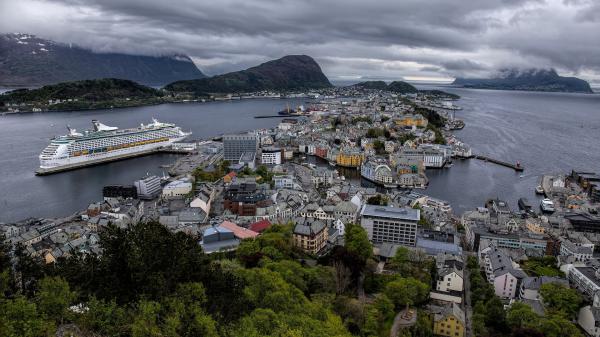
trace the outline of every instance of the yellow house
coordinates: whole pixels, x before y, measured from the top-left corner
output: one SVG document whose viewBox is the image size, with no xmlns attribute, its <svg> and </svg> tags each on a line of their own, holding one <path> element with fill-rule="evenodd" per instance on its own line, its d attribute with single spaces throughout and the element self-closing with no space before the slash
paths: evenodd
<svg viewBox="0 0 600 337">
<path fill-rule="evenodd" d="M 341 150 L 338 154 L 336 158 L 337 165 L 347 167 L 360 167 L 364 160 L 364 156 L 361 152 L 357 151 L 345 151 Z"/>
<path fill-rule="evenodd" d="M 465 314 L 456 303 L 452 303 L 452 305 L 442 307 L 440 311 L 434 314 L 434 333 L 435 335 L 451 337 L 465 337 Z"/>
<path fill-rule="evenodd" d="M 293 236 L 294 245 L 299 248 L 310 254 L 316 254 L 326 246 L 328 238 L 328 229 L 324 222 L 318 219 L 302 218 L 302 222 L 298 222 L 294 227 Z"/>
<path fill-rule="evenodd" d="M 528 218 L 525 223 L 527 228 L 528 229 L 532 232 L 538 234 L 544 234 L 546 230 L 541 224 L 541 221 L 538 219 Z"/>
<path fill-rule="evenodd" d="M 427 127 L 428 123 L 427 119 L 426 119 L 421 115 L 416 115 L 408 114 L 410 115 L 405 115 L 395 120 L 396 125 L 404 127 L 408 126 Z"/>
</svg>

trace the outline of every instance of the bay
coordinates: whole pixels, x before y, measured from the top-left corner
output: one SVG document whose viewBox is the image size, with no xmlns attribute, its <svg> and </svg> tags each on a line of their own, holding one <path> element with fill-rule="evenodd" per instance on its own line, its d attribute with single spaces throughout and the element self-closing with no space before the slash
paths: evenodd
<svg viewBox="0 0 600 337">
<path fill-rule="evenodd" d="M 39 166 L 38 155 L 54 135 L 66 134 L 66 124 L 80 131 L 91 128 L 91 119 L 96 119 L 107 125 L 123 128 L 134 127 L 142 123 L 149 123 L 153 117 L 164 122 L 174 123 L 186 131 L 193 131 L 192 139 L 206 139 L 226 133 L 232 133 L 255 129 L 273 127 L 279 123 L 280 118 L 266 119 L 254 119 L 258 115 L 272 115 L 283 109 L 287 105 L 294 106 L 304 103 L 299 99 L 250 99 L 245 100 L 217 102 L 169 104 L 120 109 L 66 112 L 25 113 L 0 116 L 0 222 L 16 221 L 29 217 L 46 217 L 65 216 L 87 207 L 88 203 L 102 199 L 102 187 L 111 184 L 130 184 L 147 173 L 162 175 L 161 165 L 169 164 L 176 160 L 177 155 L 158 154 L 141 157 L 45 176 L 37 176 L 33 173 Z"/>
<path fill-rule="evenodd" d="M 574 169 L 600 172 L 600 95 L 481 90 L 421 85 L 420 88 L 435 88 L 455 93 L 463 97 L 456 103 L 464 108 L 456 113 L 456 117 L 465 120 L 467 126 L 455 134 L 472 147 L 474 152 L 510 162 L 520 161 L 525 168 L 522 174 L 501 166 L 476 160 L 455 161 L 451 168 L 427 171 L 431 183 L 425 193 L 449 201 L 457 214 L 484 204 L 486 199 L 496 197 L 506 200 L 515 209 L 518 197 L 527 197 L 533 202 L 537 197 L 533 192 L 543 173 L 564 173 Z M 0 116 L 0 221 L 8 222 L 30 217 L 64 216 L 86 207 L 89 203 L 100 199 L 102 186 L 109 184 L 130 184 L 145 173 L 162 174 L 161 165 L 168 164 L 177 159 L 175 155 L 152 155 L 41 177 L 33 175 L 38 163 L 37 156 L 53 136 L 65 133 L 67 123 L 80 131 L 89 128 L 92 119 L 123 128 L 149 122 L 152 117 L 179 125 L 185 130 L 192 130 L 194 139 L 204 139 L 227 133 L 275 126 L 280 119 L 253 119 L 255 115 L 273 114 L 287 105 L 296 106 L 303 100 L 280 100 L 258 99 L 239 101 L 161 105 L 122 109 L 70 112 L 34 113 Z"/>
</svg>

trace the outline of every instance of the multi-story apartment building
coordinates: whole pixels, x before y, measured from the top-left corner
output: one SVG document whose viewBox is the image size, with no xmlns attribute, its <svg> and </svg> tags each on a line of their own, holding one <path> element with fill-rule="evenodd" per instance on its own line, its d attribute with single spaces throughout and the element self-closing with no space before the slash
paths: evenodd
<svg viewBox="0 0 600 337">
<path fill-rule="evenodd" d="M 417 209 L 370 205 L 364 205 L 360 212 L 361 225 L 367 232 L 369 239 L 374 243 L 394 243 L 409 246 L 416 246 L 417 224 L 420 218 L 420 211 Z"/>
<path fill-rule="evenodd" d="M 295 246 L 300 248 L 306 252 L 312 254 L 316 254 L 320 251 L 327 245 L 328 235 L 328 229 L 325 221 L 313 218 L 296 218 L 296 224 L 293 231 L 293 241 Z"/>
<path fill-rule="evenodd" d="M 256 134 L 239 134 L 235 135 L 223 135 L 223 158 L 230 161 L 237 162 L 239 161 L 243 153 L 247 152 L 256 153 L 259 143 L 258 138 Z"/>
<path fill-rule="evenodd" d="M 280 165 L 282 162 L 282 152 L 280 148 L 272 147 L 267 147 L 262 149 L 261 160 L 262 164 L 267 165 Z"/>
</svg>

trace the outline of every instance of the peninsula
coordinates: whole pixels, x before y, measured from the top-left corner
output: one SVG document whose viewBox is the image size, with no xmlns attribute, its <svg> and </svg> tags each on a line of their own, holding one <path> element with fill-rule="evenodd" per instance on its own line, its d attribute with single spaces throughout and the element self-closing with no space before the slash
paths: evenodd
<svg viewBox="0 0 600 337">
<path fill-rule="evenodd" d="M 523 70 L 515 69 L 504 69 L 491 78 L 484 79 L 468 78 L 456 78 L 453 84 L 459 86 L 467 88 L 484 89 L 511 90 L 558 92 L 591 93 L 593 92 L 588 82 L 584 80 L 574 77 L 567 77 L 559 76 L 555 69 L 527 69 Z"/>
</svg>

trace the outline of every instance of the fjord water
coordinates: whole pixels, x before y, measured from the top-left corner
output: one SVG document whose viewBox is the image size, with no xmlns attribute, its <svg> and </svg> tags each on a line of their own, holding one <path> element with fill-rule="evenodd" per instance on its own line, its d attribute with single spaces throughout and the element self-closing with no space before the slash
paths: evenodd
<svg viewBox="0 0 600 337">
<path fill-rule="evenodd" d="M 444 87 L 440 89 L 460 95 L 462 99 L 457 103 L 464 109 L 456 112 L 456 117 L 465 120 L 467 126 L 454 134 L 472 147 L 473 153 L 487 155 L 493 158 L 513 163 L 520 162 L 525 168 L 524 172 L 518 173 L 508 168 L 477 160 L 455 160 L 451 169 L 431 170 L 426 173 L 431 181 L 426 193 L 450 201 L 456 214 L 484 204 L 486 199 L 497 197 L 506 201 L 516 210 L 518 197 L 527 197 L 534 206 L 539 198 L 535 195 L 534 188 L 538 185 L 543 174 L 569 173 L 571 169 L 600 172 L 600 94 L 579 94 L 481 90 Z"/>
<path fill-rule="evenodd" d="M 525 167 L 522 178 L 513 170 L 477 160 L 455 161 L 452 168 L 427 171 L 431 183 L 425 193 L 450 201 L 456 213 L 482 205 L 488 197 L 497 197 L 507 200 L 514 208 L 519 197 L 527 197 L 533 202 L 536 198 L 533 191 L 542 174 L 567 172 L 574 168 L 584 170 L 600 171 L 600 95 L 475 90 L 444 87 L 440 89 L 461 95 L 462 99 L 457 103 L 465 109 L 456 112 L 456 117 L 465 119 L 466 129 L 456 132 L 457 136 L 472 146 L 474 152 L 512 162 L 520 161 Z M 92 119 L 123 128 L 149 122 L 152 116 L 166 122 L 171 122 L 194 132 L 193 139 L 207 138 L 225 133 L 276 126 L 280 119 L 253 119 L 255 115 L 272 114 L 289 104 L 293 106 L 302 102 L 298 101 L 260 99 L 228 102 L 173 104 L 122 109 L 72 112 L 36 113 L 0 116 L 0 222 L 14 221 L 31 216 L 64 216 L 86 207 L 89 203 L 100 199 L 102 186 L 109 184 L 129 184 L 146 173 L 163 174 L 160 165 L 172 163 L 177 155 L 152 155 L 41 177 L 33 175 L 38 163 L 37 157 L 52 136 L 64 134 L 67 123 L 80 131 L 89 128 Z"/>
<path fill-rule="evenodd" d="M 255 99 L 238 101 L 174 104 L 107 110 L 64 112 L 30 113 L 0 116 L 0 202 L 0 222 L 16 221 L 28 217 L 46 217 L 65 216 L 87 207 L 88 203 L 102 199 L 102 186 L 110 184 L 130 184 L 147 173 L 162 175 L 165 170 L 159 166 L 174 162 L 179 155 L 165 154 L 158 154 L 135 158 L 46 176 L 35 176 L 34 172 L 39 165 L 38 155 L 54 136 L 66 134 L 66 124 L 81 131 L 91 128 L 91 120 L 96 119 L 108 125 L 123 128 L 135 127 L 141 123 L 149 123 L 153 117 L 164 122 L 174 123 L 186 131 L 193 131 L 192 139 L 205 139 L 227 133 L 275 126 L 282 119 L 254 119 L 259 115 L 274 115 L 288 104 L 293 107 L 304 102 L 299 100 L 282 100 Z"/>
</svg>

